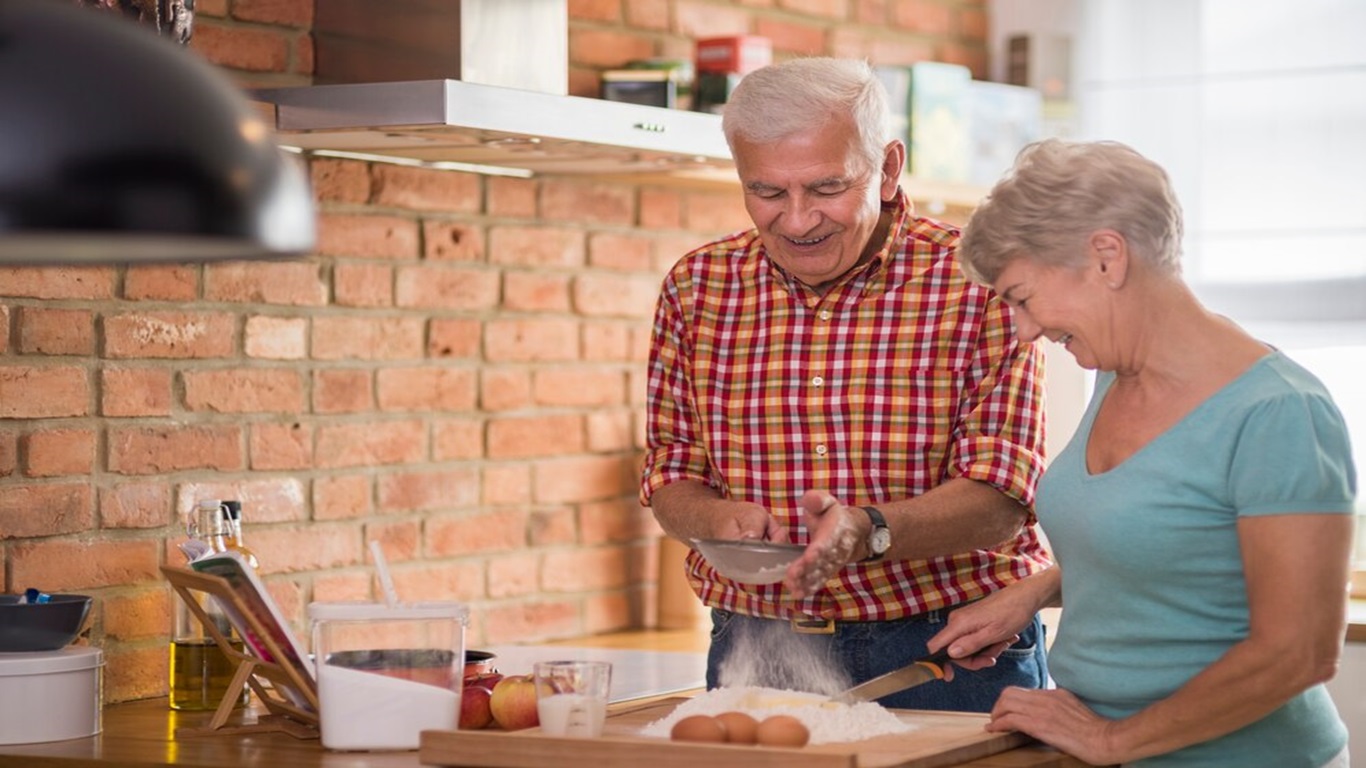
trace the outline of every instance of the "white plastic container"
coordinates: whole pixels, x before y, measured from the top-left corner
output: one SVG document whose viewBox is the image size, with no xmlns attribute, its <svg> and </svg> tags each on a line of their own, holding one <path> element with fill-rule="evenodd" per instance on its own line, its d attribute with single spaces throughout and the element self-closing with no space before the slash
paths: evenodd
<svg viewBox="0 0 1366 768">
<path fill-rule="evenodd" d="M 101 731 L 103 657 L 100 648 L 71 646 L 55 651 L 0 653 L 0 745 L 48 742 L 93 736 Z"/>
<path fill-rule="evenodd" d="M 464 665 L 464 639 L 468 610 L 460 603 L 422 603 L 391 606 L 374 603 L 313 603 L 308 606 L 316 661 L 322 745 L 332 750 L 417 750 L 422 730 L 455 730 L 458 724 Z"/>
</svg>

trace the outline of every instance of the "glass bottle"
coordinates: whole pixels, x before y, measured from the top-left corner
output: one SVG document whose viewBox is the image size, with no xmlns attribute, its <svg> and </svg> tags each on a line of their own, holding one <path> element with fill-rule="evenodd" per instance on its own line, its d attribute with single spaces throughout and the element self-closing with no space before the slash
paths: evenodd
<svg viewBox="0 0 1366 768">
<path fill-rule="evenodd" d="M 174 710 L 215 710 L 226 695 L 238 663 L 223 652 L 202 622 L 177 593 L 170 656 L 169 705 Z M 198 503 L 187 528 L 190 538 L 181 548 L 189 557 L 226 549 L 227 518 L 219 500 L 203 500 Z M 235 650 L 241 651 L 243 646 L 215 599 L 203 592 L 191 590 L 190 594 Z M 238 707 L 247 703 L 248 691 L 244 686 Z"/>
<path fill-rule="evenodd" d="M 222 505 L 226 518 L 226 534 L 224 538 L 224 544 L 227 550 L 234 550 L 240 553 L 252 568 L 259 567 L 258 559 L 252 551 L 243 543 L 242 524 L 242 505 L 240 501 L 232 500 L 224 500 Z"/>
</svg>

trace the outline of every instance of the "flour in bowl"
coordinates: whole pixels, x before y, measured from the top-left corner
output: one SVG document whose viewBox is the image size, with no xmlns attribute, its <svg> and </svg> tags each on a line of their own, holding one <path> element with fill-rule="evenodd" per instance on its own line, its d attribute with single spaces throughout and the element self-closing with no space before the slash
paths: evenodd
<svg viewBox="0 0 1366 768">
<path fill-rule="evenodd" d="M 669 714 L 643 727 L 640 733 L 644 736 L 668 738 L 674 724 L 685 717 L 696 715 L 714 716 L 726 712 L 743 712 L 761 721 L 767 717 L 780 714 L 791 715 L 801 721 L 810 732 L 810 744 L 817 744 L 859 741 L 887 734 L 904 733 L 914 730 L 915 726 L 902 721 L 892 712 L 874 702 L 838 703 L 821 694 L 748 686 L 736 687 L 723 687 L 707 691 L 683 702 Z"/>
</svg>

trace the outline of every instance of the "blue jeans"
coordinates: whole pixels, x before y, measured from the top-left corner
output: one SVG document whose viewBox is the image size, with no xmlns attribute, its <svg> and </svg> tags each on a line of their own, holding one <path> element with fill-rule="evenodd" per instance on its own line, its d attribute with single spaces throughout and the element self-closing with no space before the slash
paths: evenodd
<svg viewBox="0 0 1366 768">
<path fill-rule="evenodd" d="M 837 623 L 834 634 L 819 635 L 795 633 L 787 621 L 756 618 L 714 608 L 706 681 L 708 689 L 748 685 L 831 694 L 911 663 L 928 653 L 925 642 L 942 628 L 950 607 L 895 621 Z M 977 671 L 956 668 L 953 682 L 933 681 L 877 700 L 890 708 L 988 712 L 1005 686 L 1040 688 L 1046 686 L 1047 674 L 1043 625 L 1037 616 L 1016 643 L 1002 653 L 995 666 Z"/>
</svg>

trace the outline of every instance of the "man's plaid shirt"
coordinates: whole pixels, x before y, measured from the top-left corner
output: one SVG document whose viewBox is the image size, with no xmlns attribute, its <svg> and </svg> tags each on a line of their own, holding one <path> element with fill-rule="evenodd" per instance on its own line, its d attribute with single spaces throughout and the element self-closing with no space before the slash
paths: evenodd
<svg viewBox="0 0 1366 768">
<path fill-rule="evenodd" d="M 796 614 L 845 620 L 891 620 L 980 597 L 1045 566 L 1049 560 L 1037 537 L 1032 510 L 1035 487 L 1043 466 L 1042 368 L 1036 348 L 1018 343 L 1009 310 L 994 293 L 963 278 L 955 256 L 958 229 L 914 215 L 908 198 L 899 193 L 887 239 L 875 258 L 846 275 L 822 297 L 785 273 L 769 259 L 756 231 L 738 233 L 688 253 L 667 275 L 655 316 L 648 374 L 647 449 L 640 498 L 647 505 L 655 489 L 685 478 L 707 482 L 729 499 L 761 503 L 787 528 L 791 542 L 806 544 L 797 501 L 806 490 L 825 489 L 847 505 L 874 505 L 919 495 L 951 478 L 964 477 L 990 484 L 1031 509 L 1027 526 L 1014 540 L 998 547 L 927 560 L 848 565 L 816 595 L 795 604 L 780 585 L 741 585 L 719 576 L 694 550 L 687 559 L 688 577 L 705 604 L 750 615 L 784 619 Z"/>
</svg>

